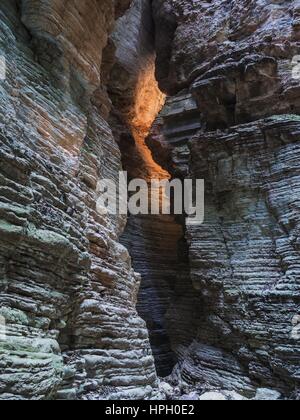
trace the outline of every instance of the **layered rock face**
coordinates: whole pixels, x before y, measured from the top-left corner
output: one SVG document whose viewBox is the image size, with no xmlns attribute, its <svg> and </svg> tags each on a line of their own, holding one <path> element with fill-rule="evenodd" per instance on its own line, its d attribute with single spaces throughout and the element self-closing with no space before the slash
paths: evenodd
<svg viewBox="0 0 300 420">
<path fill-rule="evenodd" d="M 114 24 L 115 6 L 112 0 L 73 1 L 3 0 L 0 6 L 1 30 L 0 45 L 7 64 L 6 80 L 0 80 L 0 134 L 1 138 L 0 157 L 1 201 L 0 208 L 0 314 L 6 323 L 6 338 L 1 336 L 0 351 L 1 355 L 0 399 L 84 398 L 153 398 L 157 379 L 146 326 L 135 310 L 140 277 L 132 268 L 128 252 L 118 241 L 127 220 L 122 217 L 101 216 L 96 210 L 97 183 L 100 178 L 117 179 L 121 164 L 121 154 L 107 121 L 111 104 L 104 85 L 113 48 L 105 48 L 103 61 L 102 53 Z M 129 1 L 118 1 L 117 15 L 123 13 Z"/>
<path fill-rule="evenodd" d="M 299 154 L 300 124 L 299 79 L 295 78 L 292 64 L 299 49 L 299 2 L 275 1 L 168 1 L 153 0 L 153 8 L 156 25 L 157 75 L 161 89 L 170 95 L 148 143 L 161 159 L 161 164 L 176 176 L 206 179 L 206 217 L 204 225 L 187 227 L 191 276 L 196 303 L 190 306 L 197 324 L 191 345 L 179 353 L 180 360 L 176 373 L 184 383 L 204 389 L 220 389 L 233 390 L 251 395 L 258 386 L 273 387 L 287 396 L 296 395 L 299 388 L 299 335 L 295 333 L 299 311 L 299 249 L 298 245 L 299 225 Z M 178 119 L 178 103 L 181 111 Z"/>
</svg>

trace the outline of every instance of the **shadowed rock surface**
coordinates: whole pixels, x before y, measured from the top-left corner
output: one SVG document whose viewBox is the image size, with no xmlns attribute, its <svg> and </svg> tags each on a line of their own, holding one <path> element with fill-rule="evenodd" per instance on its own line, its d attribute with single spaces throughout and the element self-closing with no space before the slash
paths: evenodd
<svg viewBox="0 0 300 420">
<path fill-rule="evenodd" d="M 0 160 L 1 197 L 0 286 L 0 314 L 6 318 L 8 340 L 1 342 L 0 399 L 79 398 L 149 398 L 156 385 L 156 374 L 145 323 L 138 317 L 135 307 L 141 277 L 133 271 L 128 251 L 117 241 L 127 221 L 123 218 L 101 217 L 96 211 L 96 190 L 98 178 L 117 179 L 121 166 L 121 154 L 107 122 L 110 102 L 100 83 L 101 56 L 114 22 L 114 4 L 111 0 L 83 2 L 43 1 L 28 1 L 18 2 L 3 0 L 1 4 L 1 50 L 7 61 L 7 79 L 1 82 L 0 123 L 1 137 Z"/>
<path fill-rule="evenodd" d="M 157 75 L 160 87 L 170 96 L 154 126 L 148 142 L 154 153 L 164 157 L 161 161 L 172 174 L 206 179 L 206 219 L 202 226 L 187 226 L 190 272 L 194 295 L 200 297 L 192 307 L 197 325 L 191 346 L 182 353 L 172 379 L 191 388 L 234 390 L 253 397 L 258 386 L 273 387 L 287 396 L 297 394 L 299 387 L 299 337 L 295 332 L 299 311 L 299 249 L 297 245 L 299 230 L 299 141 L 300 137 L 299 102 L 299 80 L 293 78 L 293 58 L 299 49 L 298 1 L 248 1 L 166 1 L 154 0 L 153 6 L 156 25 Z M 188 94 L 195 101 L 199 112 L 191 111 L 191 99 L 187 101 Z"/>
</svg>

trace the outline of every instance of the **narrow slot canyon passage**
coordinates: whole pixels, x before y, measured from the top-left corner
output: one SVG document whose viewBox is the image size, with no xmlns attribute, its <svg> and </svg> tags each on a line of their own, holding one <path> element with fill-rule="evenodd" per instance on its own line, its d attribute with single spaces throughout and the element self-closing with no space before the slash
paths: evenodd
<svg viewBox="0 0 300 420">
<path fill-rule="evenodd" d="M 127 247 L 132 258 L 134 270 L 141 275 L 141 285 L 138 297 L 137 308 L 139 314 L 146 322 L 150 337 L 150 341 L 156 364 L 157 371 L 159 376 L 166 376 L 170 374 L 176 362 L 176 358 L 171 346 L 166 316 L 174 291 L 175 282 L 179 269 L 179 252 L 178 248 L 179 242 L 183 235 L 182 227 L 176 222 L 174 217 L 165 215 L 156 216 L 148 214 L 129 217 L 124 233 L 121 238 L 121 242 Z M 126 161 L 126 156 L 123 156 L 124 169 L 129 171 L 130 175 L 135 178 L 140 177 L 148 181 L 143 172 L 143 163 L 144 156 L 139 155 L 139 166 L 137 170 L 131 167 L 131 159 Z M 168 174 L 161 171 L 151 172 L 151 179 L 165 179 Z M 131 149 L 127 144 L 126 150 L 131 158 L 137 151 L 134 145 Z M 145 141 L 142 137 L 136 141 Z M 157 169 L 157 165 L 153 165 L 152 169 Z"/>
<path fill-rule="evenodd" d="M 137 308 L 139 314 L 146 322 L 157 371 L 159 376 L 166 376 L 170 374 L 176 362 L 176 355 L 172 352 L 166 317 L 174 289 L 175 279 L 179 269 L 178 254 L 178 244 L 183 234 L 182 229 L 173 216 L 152 215 L 145 215 L 129 216 L 125 230 L 120 241 L 126 246 L 130 254 L 135 271 L 141 275 L 141 284 L 138 297 Z M 151 152 L 145 142 L 154 121 L 165 102 L 165 96 L 160 92 L 155 77 L 155 55 L 153 49 L 153 25 L 148 7 L 146 6 L 140 23 L 142 31 L 152 31 L 140 36 L 141 48 L 145 48 L 145 41 L 148 49 L 146 56 L 139 56 L 139 73 L 134 81 L 132 104 L 128 111 L 122 112 L 122 118 L 128 123 L 128 131 L 120 134 L 119 144 L 121 149 L 123 169 L 128 172 L 129 180 L 138 178 L 146 181 L 150 185 L 152 179 L 163 180 L 169 180 L 171 175 L 155 162 Z"/>
<path fill-rule="evenodd" d="M 120 241 L 126 246 L 130 253 L 135 271 L 141 275 L 141 284 L 137 304 L 138 313 L 146 322 L 149 333 L 151 346 L 155 360 L 157 372 L 160 377 L 165 377 L 171 374 L 180 354 L 180 346 L 190 344 L 192 327 L 195 321 L 192 317 L 193 311 L 192 305 L 194 300 L 190 293 L 192 289 L 189 278 L 188 250 L 184 235 L 184 219 L 169 215 L 151 215 L 149 207 L 149 215 L 129 215 L 125 230 Z M 150 188 L 152 180 L 171 180 L 171 175 L 154 161 L 152 154 L 146 143 L 151 128 L 149 119 L 149 124 L 141 130 L 133 129 L 133 134 L 129 134 L 121 139 L 120 147 L 122 155 L 123 169 L 127 171 L 130 179 L 139 178 L 145 180 Z M 154 81 L 154 72 L 152 67 L 150 75 L 152 79 L 153 90 L 148 91 L 149 96 L 145 95 L 145 103 L 148 110 L 154 105 L 161 95 Z M 143 122 L 143 109 L 137 109 L 136 121 Z M 139 88 L 139 93 L 143 92 L 143 88 Z M 156 117 L 154 111 L 152 117 Z"/>
<path fill-rule="evenodd" d="M 178 291 L 186 294 L 186 279 L 188 275 L 188 265 L 183 222 L 170 215 L 149 215 L 129 216 L 121 241 L 129 251 L 135 271 L 141 275 L 141 285 L 138 297 L 137 308 L 139 314 L 146 322 L 158 375 L 162 377 L 170 375 L 178 359 L 176 349 L 181 340 L 181 335 L 188 335 L 191 325 L 189 315 L 186 322 L 181 318 L 180 310 L 172 308 Z M 171 180 L 171 174 L 153 159 L 153 155 L 147 144 L 147 138 L 156 119 L 164 106 L 166 97 L 159 89 L 155 76 L 154 26 L 151 7 L 149 1 L 142 1 L 139 8 L 134 5 L 127 15 L 120 19 L 112 39 L 119 41 L 116 53 L 118 64 L 111 72 L 110 94 L 114 104 L 113 126 L 119 128 L 115 131 L 121 151 L 123 169 L 128 172 L 129 180 L 138 178 L 145 180 L 150 187 L 151 180 Z M 121 34 L 126 25 L 127 37 L 133 34 L 137 35 L 135 49 L 131 56 L 126 49 L 126 41 L 122 44 Z"/>
<path fill-rule="evenodd" d="M 113 401 L 184 400 L 300 400 L 300 73 L 299 69 L 300 21 L 299 0 L 284 1 L 254 0 L 0 0 L 0 400 L 98 400 Z M 189 223 L 185 214 L 153 215 L 142 214 L 104 211 L 107 203 L 100 200 L 103 181 L 118 186 L 122 170 L 128 173 L 128 181 L 140 179 L 149 187 L 152 180 L 205 181 L 205 223 Z"/>
</svg>

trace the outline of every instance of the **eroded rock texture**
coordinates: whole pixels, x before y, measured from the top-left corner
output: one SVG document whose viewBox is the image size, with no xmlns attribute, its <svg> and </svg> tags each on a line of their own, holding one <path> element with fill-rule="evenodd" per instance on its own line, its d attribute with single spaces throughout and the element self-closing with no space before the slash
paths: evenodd
<svg viewBox="0 0 300 420">
<path fill-rule="evenodd" d="M 0 227 L 0 314 L 6 319 L 7 335 L 0 345 L 0 399 L 80 398 L 150 398 L 156 386 L 156 374 L 145 323 L 138 317 L 135 307 L 141 277 L 133 271 L 128 251 L 117 241 L 127 221 L 120 217 L 100 216 L 96 211 L 96 187 L 99 178 L 117 178 L 121 165 L 121 154 L 107 121 L 110 105 L 105 86 L 101 85 L 102 53 L 114 24 L 115 4 L 112 0 L 84 1 L 1 0 L 0 9 L 0 45 L 7 62 L 7 79 L 0 82 L 0 178 L 1 182 Z M 105 49 L 103 83 L 108 71 L 112 48 Z M 129 1 L 115 2 L 123 8 L 128 7 Z"/>
<path fill-rule="evenodd" d="M 148 143 L 162 164 L 174 175 L 204 178 L 206 183 L 206 220 L 202 226 L 187 226 L 186 236 L 189 244 L 189 263 L 195 303 L 189 306 L 196 324 L 191 345 L 179 352 L 179 363 L 175 372 L 182 382 L 203 389 L 222 389 L 233 390 L 252 396 L 260 385 L 277 389 L 288 397 L 299 390 L 299 337 L 295 332 L 299 311 L 299 211 L 299 142 L 300 136 L 299 103 L 299 80 L 293 78 L 292 62 L 299 49 L 299 3 L 295 1 L 221 1 L 153 0 L 153 9 L 156 26 L 157 76 L 161 89 L 171 96 L 154 127 Z M 178 119 L 178 103 L 181 108 Z"/>
<path fill-rule="evenodd" d="M 300 118 L 291 116 L 277 116 L 233 128 L 221 134 L 205 133 L 195 136 L 191 144 L 194 176 L 207 179 L 206 223 L 201 227 L 189 228 L 188 237 L 190 252 L 191 273 L 194 287 L 203 294 L 203 313 L 196 341 L 209 344 L 215 348 L 207 348 L 201 344 L 193 347 L 189 360 L 185 362 L 182 373 L 189 378 L 204 380 L 227 389 L 233 386 L 241 387 L 233 370 L 232 355 L 236 355 L 241 375 L 250 377 L 252 383 L 259 383 L 285 391 L 292 391 L 298 380 L 299 358 L 299 343 L 292 335 L 292 320 L 299 309 L 299 250 L 297 244 L 299 225 L 299 185 L 298 181 Z M 194 360 L 198 366 L 194 373 L 191 367 Z M 224 371 L 222 375 L 214 374 L 222 366 Z M 222 356 L 218 352 L 218 348 L 225 351 Z M 243 388 L 247 383 L 243 377 Z"/>
</svg>

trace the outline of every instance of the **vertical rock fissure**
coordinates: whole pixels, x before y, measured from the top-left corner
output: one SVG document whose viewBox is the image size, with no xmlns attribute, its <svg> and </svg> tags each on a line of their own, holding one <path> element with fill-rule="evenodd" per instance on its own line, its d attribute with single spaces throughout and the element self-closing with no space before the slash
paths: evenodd
<svg viewBox="0 0 300 420">
<path fill-rule="evenodd" d="M 160 376 L 166 376 L 170 374 L 175 364 L 176 360 L 174 352 L 172 351 L 168 328 L 167 315 L 171 300 L 174 294 L 175 281 L 179 268 L 178 251 L 179 241 L 183 235 L 182 227 L 176 221 L 174 216 L 162 215 L 149 215 L 130 216 L 124 233 L 121 239 L 123 244 L 127 247 L 132 258 L 134 268 L 141 276 L 141 285 L 137 305 L 137 310 L 140 315 L 146 322 L 150 337 L 150 341 L 156 364 L 157 371 Z M 125 161 L 125 169 L 128 168 Z"/>
<path fill-rule="evenodd" d="M 149 132 L 165 101 L 165 97 L 159 89 L 155 76 L 155 66 L 154 27 L 152 17 L 152 3 L 148 0 L 135 1 L 124 17 L 118 20 L 115 30 L 112 36 L 112 41 L 116 46 L 116 62 L 113 67 L 110 76 L 109 91 L 114 107 L 111 117 L 111 125 L 114 129 L 115 136 L 118 140 L 122 156 L 123 169 L 127 171 L 129 179 L 138 178 L 143 179 L 150 185 L 152 179 L 163 180 L 171 178 L 169 172 L 156 162 L 146 142 Z M 133 267 L 141 276 L 142 280 L 138 299 L 137 308 L 140 315 L 145 321 L 149 332 L 152 349 L 156 363 L 157 372 L 161 376 L 166 376 L 170 374 L 176 362 L 176 356 L 172 349 L 169 326 L 174 327 L 173 321 L 168 319 L 168 313 L 171 302 L 174 297 L 177 277 L 182 265 L 179 259 L 179 247 L 184 235 L 182 225 L 176 221 L 173 215 L 149 215 L 130 216 L 124 233 L 122 237 L 122 242 L 128 249 L 133 261 Z"/>
</svg>

